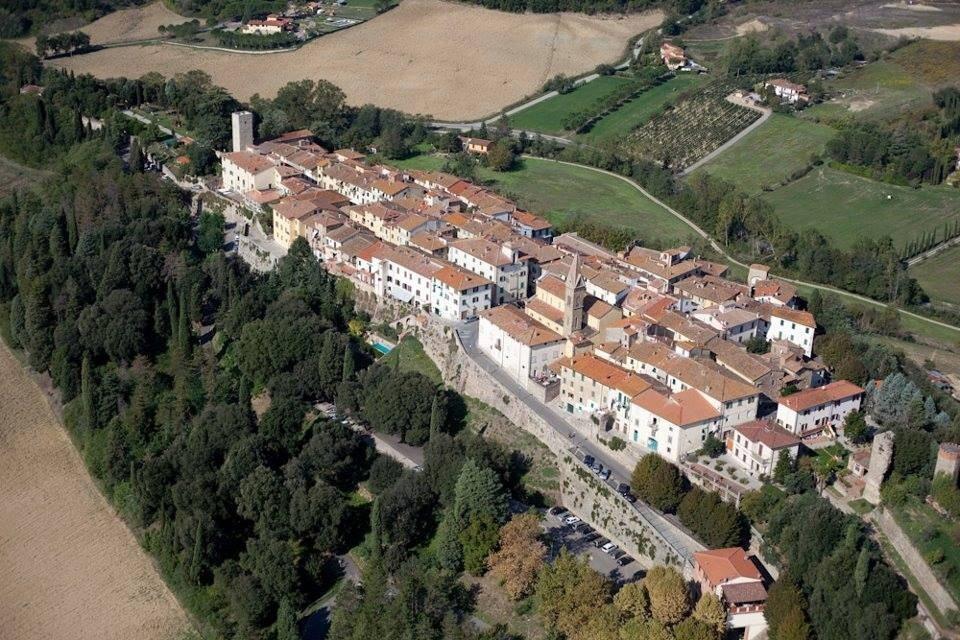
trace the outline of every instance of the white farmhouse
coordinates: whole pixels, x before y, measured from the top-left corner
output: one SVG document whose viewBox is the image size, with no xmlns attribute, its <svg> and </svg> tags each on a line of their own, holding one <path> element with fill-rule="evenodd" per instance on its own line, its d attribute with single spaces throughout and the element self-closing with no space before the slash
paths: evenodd
<svg viewBox="0 0 960 640">
<path fill-rule="evenodd" d="M 784 307 L 776 307 L 771 312 L 770 323 L 766 337 L 767 341 L 785 340 L 801 348 L 807 357 L 811 358 L 815 331 L 817 326 L 813 315 L 805 311 L 799 311 Z"/>
<path fill-rule="evenodd" d="M 544 374 L 551 363 L 562 357 L 565 343 L 564 338 L 512 305 L 503 305 L 480 312 L 478 344 L 481 350 L 501 368 L 523 384 L 529 378 Z"/>
<path fill-rule="evenodd" d="M 846 380 L 839 380 L 820 387 L 812 388 L 779 398 L 776 420 L 779 425 L 801 438 L 818 434 L 826 428 L 835 428 L 841 424 L 848 414 L 859 410 L 864 396 L 864 389 Z"/>
</svg>

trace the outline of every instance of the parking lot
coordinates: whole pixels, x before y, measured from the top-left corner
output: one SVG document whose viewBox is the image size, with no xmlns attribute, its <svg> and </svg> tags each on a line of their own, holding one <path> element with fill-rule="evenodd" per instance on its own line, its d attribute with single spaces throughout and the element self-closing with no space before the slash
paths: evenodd
<svg viewBox="0 0 960 640">
<path fill-rule="evenodd" d="M 606 553 L 595 544 L 609 541 L 586 524 L 581 522 L 565 525 L 564 519 L 577 514 L 565 510 L 556 514 L 557 507 L 546 512 L 544 523 L 546 537 L 550 546 L 551 558 L 555 557 L 564 547 L 572 554 L 589 559 L 590 566 L 616 583 L 625 583 L 641 578 L 644 574 L 642 566 L 619 549 Z M 617 556 L 624 561 L 630 560 L 621 566 Z"/>
</svg>

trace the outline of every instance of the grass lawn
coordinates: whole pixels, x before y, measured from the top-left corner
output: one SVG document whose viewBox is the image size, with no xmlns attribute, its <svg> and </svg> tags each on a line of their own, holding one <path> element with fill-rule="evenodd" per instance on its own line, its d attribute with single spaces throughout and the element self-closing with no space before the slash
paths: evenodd
<svg viewBox="0 0 960 640">
<path fill-rule="evenodd" d="M 442 382 L 441 373 L 434 363 L 424 351 L 421 343 L 415 337 L 407 335 L 403 338 L 396 348 L 380 359 L 381 363 L 394 367 L 398 366 L 403 371 L 414 371 L 422 374 L 438 384 Z"/>
<path fill-rule="evenodd" d="M 878 119 L 891 117 L 903 111 L 932 103 L 930 90 L 921 81 L 919 76 L 900 64 L 887 61 L 879 61 L 847 72 L 837 79 L 824 82 L 824 88 L 836 96 L 834 100 L 809 108 L 803 112 L 803 117 L 808 119 L 819 118 L 826 120 L 839 116 L 852 115 L 862 118 Z"/>
<path fill-rule="evenodd" d="M 874 506 L 863 498 L 861 498 L 849 502 L 848 504 L 857 514 L 862 516 L 868 513 L 874 509 Z"/>
<path fill-rule="evenodd" d="M 897 522 L 908 536 L 927 562 L 940 581 L 954 599 L 960 598 L 960 546 L 953 540 L 958 524 L 941 516 L 928 505 L 914 499 L 904 506 L 892 508 L 892 512 Z"/>
<path fill-rule="evenodd" d="M 736 144 L 698 170 L 709 173 L 730 181 L 749 193 L 761 192 L 761 186 L 777 184 L 808 164 L 811 155 L 822 153 L 827 142 L 836 132 L 830 127 L 781 114 L 773 114 L 767 121 Z"/>
<path fill-rule="evenodd" d="M 606 96 L 624 84 L 630 83 L 628 79 L 614 76 L 604 76 L 583 85 L 571 92 L 559 95 L 539 103 L 510 117 L 510 127 L 531 130 L 553 135 L 562 135 L 565 131 L 562 123 L 567 116 L 588 107 L 600 98 Z"/>
<path fill-rule="evenodd" d="M 1 155 L 0 156 L 0 197 L 8 195 L 22 188 L 33 186 L 52 174 L 47 171 L 33 168 L 22 165 Z"/>
<path fill-rule="evenodd" d="M 945 302 L 955 305 L 960 305 L 960 246 L 954 246 L 914 266 L 909 269 L 910 275 L 916 278 L 932 300 Z"/>
<path fill-rule="evenodd" d="M 491 188 L 512 199 L 522 207 L 547 218 L 556 225 L 578 217 L 594 224 L 633 230 L 643 242 L 679 240 L 685 239 L 693 233 L 684 223 L 646 197 L 623 180 L 585 168 L 561 164 L 550 160 L 535 158 L 524 158 L 520 167 L 513 171 L 502 173 L 481 169 L 479 175 Z M 444 164 L 443 157 L 421 155 L 390 163 L 398 166 L 426 170 L 437 170 Z"/>
<path fill-rule="evenodd" d="M 764 195 L 785 222 L 796 229 L 818 229 L 842 247 L 849 247 L 861 238 L 878 238 L 890 235 L 897 246 L 903 246 L 921 234 L 940 229 L 960 216 L 960 191 L 949 187 L 937 187 L 925 186 L 920 189 L 890 185 L 826 167 L 818 167 L 799 180 Z"/>
<path fill-rule="evenodd" d="M 608 141 L 624 135 L 647 120 L 664 106 L 675 102 L 684 91 L 708 83 L 708 77 L 695 74 L 684 73 L 641 94 L 595 124 L 590 131 L 576 136 L 577 140 L 592 144 Z"/>
</svg>

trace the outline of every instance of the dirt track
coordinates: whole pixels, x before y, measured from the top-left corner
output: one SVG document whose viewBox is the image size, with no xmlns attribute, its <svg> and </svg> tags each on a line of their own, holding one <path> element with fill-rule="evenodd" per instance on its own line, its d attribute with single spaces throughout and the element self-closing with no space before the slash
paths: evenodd
<svg viewBox="0 0 960 640">
<path fill-rule="evenodd" d="M 5 640 L 170 640 L 189 627 L 187 617 L 127 528 L 96 489 L 73 446 L 46 401 L 43 394 L 6 347 L 0 343 L 0 636 Z"/>
<path fill-rule="evenodd" d="M 659 11 L 620 17 L 594 17 L 581 14 L 514 14 L 436 0 L 404 0 L 397 8 L 359 26 L 315 40 L 295 52 L 251 55 L 156 45 L 116 48 L 54 61 L 58 66 L 103 77 L 138 77 L 151 70 L 167 75 L 199 68 L 206 71 L 221 85 L 243 101 L 255 93 L 270 97 L 287 82 L 307 78 L 329 80 L 344 89 L 351 104 L 370 103 L 449 120 L 472 119 L 487 115 L 539 90 L 545 80 L 559 73 L 575 74 L 587 71 L 602 62 L 615 62 L 623 55 L 628 39 L 660 23 L 662 15 Z"/>
</svg>

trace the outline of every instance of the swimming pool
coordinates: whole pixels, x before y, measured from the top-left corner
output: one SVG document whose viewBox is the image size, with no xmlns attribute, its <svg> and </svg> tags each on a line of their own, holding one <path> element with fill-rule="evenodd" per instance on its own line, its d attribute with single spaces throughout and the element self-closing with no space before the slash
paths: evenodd
<svg viewBox="0 0 960 640">
<path fill-rule="evenodd" d="M 374 342 L 372 345 L 375 350 L 384 355 L 389 353 L 393 349 L 379 342 Z"/>
</svg>

